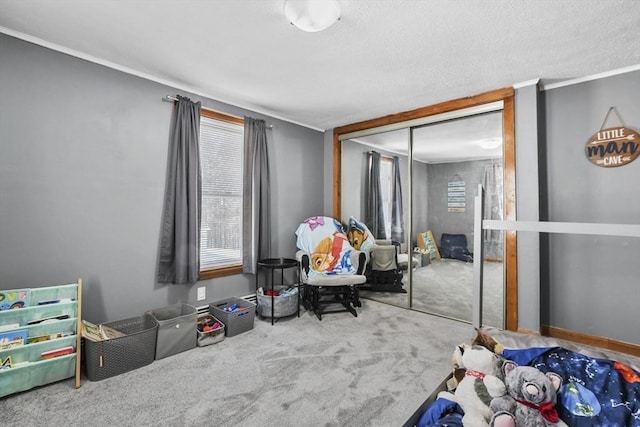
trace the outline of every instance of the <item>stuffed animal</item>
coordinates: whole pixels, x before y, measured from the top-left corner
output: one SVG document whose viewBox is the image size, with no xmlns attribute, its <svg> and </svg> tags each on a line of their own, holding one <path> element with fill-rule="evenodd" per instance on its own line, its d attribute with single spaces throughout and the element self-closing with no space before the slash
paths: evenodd
<svg viewBox="0 0 640 427">
<path fill-rule="evenodd" d="M 453 358 L 454 370 L 465 368 L 465 375 L 459 383 L 454 394 L 450 392 L 440 392 L 437 396 L 456 402 L 464 412 L 462 422 L 465 427 L 488 427 L 493 414 L 490 405 L 492 398 L 503 396 L 506 392 L 504 381 L 504 372 L 503 365 L 507 360 L 482 346 L 470 346 L 463 344 L 455 348 Z"/>
<path fill-rule="evenodd" d="M 546 374 L 533 367 L 527 366 L 517 366 L 513 361 L 507 361 L 504 365 L 505 378 L 504 379 L 507 391 L 505 396 L 497 397 L 492 400 L 490 406 L 494 413 L 491 423 L 491 427 L 505 427 L 524 426 L 529 427 L 568 426 L 559 417 L 555 407 L 558 391 L 562 383 L 562 378 L 557 374 L 550 372 Z"/>
<path fill-rule="evenodd" d="M 488 349 L 492 352 L 501 355 L 505 348 L 494 338 L 484 333 L 481 329 L 476 327 L 476 337 L 471 342 L 472 346 L 476 345 L 484 347 Z M 454 352 L 453 367 L 453 374 L 448 383 L 449 390 L 455 389 L 461 380 L 464 378 L 466 370 L 464 367 L 460 366 L 455 357 L 455 353 Z"/>
<path fill-rule="evenodd" d="M 485 347 L 491 351 L 499 355 L 503 353 L 504 348 L 496 339 L 489 335 L 485 333 L 479 328 L 476 327 L 476 336 L 472 342 L 472 345 L 479 345 Z"/>
</svg>

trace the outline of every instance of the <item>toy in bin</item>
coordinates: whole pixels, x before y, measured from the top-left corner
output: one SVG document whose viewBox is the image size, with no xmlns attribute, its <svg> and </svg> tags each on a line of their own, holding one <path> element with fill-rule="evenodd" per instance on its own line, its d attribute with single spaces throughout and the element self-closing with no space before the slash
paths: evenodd
<svg viewBox="0 0 640 427">
<path fill-rule="evenodd" d="M 219 342 L 223 340 L 225 336 L 225 326 L 221 321 L 210 315 L 203 315 L 197 319 L 196 327 L 197 331 L 197 346 L 201 347 Z"/>
<path fill-rule="evenodd" d="M 244 310 L 248 310 L 248 308 L 239 307 L 237 303 L 236 305 L 235 303 L 227 307 L 225 307 L 222 309 L 226 312 L 233 313 Z"/>
<path fill-rule="evenodd" d="M 206 316 L 197 320 L 197 330 L 204 333 L 214 331 L 218 329 L 222 328 L 222 324 L 215 319 L 211 316 Z"/>
</svg>

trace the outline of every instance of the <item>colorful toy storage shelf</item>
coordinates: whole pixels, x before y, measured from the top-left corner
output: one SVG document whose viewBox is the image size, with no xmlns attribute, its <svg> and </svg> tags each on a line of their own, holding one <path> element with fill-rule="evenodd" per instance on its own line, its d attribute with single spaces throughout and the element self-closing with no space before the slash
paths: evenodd
<svg viewBox="0 0 640 427">
<path fill-rule="evenodd" d="M 75 376 L 75 386 L 80 388 L 80 331 L 82 282 L 80 278 L 77 283 L 55 286 L 0 291 L 0 398 L 4 396 Z"/>
</svg>

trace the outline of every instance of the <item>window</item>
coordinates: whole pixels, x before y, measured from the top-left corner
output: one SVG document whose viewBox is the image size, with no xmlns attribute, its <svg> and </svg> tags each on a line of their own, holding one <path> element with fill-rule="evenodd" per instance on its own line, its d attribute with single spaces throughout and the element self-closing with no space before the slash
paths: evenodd
<svg viewBox="0 0 640 427">
<path fill-rule="evenodd" d="M 200 260 L 201 280 L 242 272 L 242 226 L 243 162 L 244 126 L 243 119 L 229 116 L 203 109 L 201 113 L 200 136 L 200 150 L 202 177 L 202 200 L 200 250 Z"/>
<path fill-rule="evenodd" d="M 384 217 L 384 223 L 386 238 L 391 239 L 392 201 L 394 179 L 393 162 L 392 158 L 385 156 L 381 156 L 380 161 L 380 184 Z"/>
</svg>

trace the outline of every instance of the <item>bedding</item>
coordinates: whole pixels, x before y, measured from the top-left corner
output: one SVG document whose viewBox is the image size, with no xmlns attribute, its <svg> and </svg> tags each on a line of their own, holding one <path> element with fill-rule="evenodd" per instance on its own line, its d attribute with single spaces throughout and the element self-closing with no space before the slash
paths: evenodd
<svg viewBox="0 0 640 427">
<path fill-rule="evenodd" d="M 499 342 L 504 349 L 495 350 L 503 356 L 521 366 L 531 366 L 546 374 L 550 372 L 560 375 L 564 381 L 557 394 L 557 403 L 555 407 L 561 420 L 570 426 L 584 427 L 589 426 L 617 426 L 640 427 L 640 358 L 625 354 L 584 346 L 558 339 L 500 331 L 494 328 L 484 328 L 484 332 Z M 459 418 L 460 410 L 455 403 L 436 396 L 437 391 L 431 396 L 432 404 L 408 421 L 405 425 L 430 426 L 440 426 L 452 421 Z"/>
</svg>

